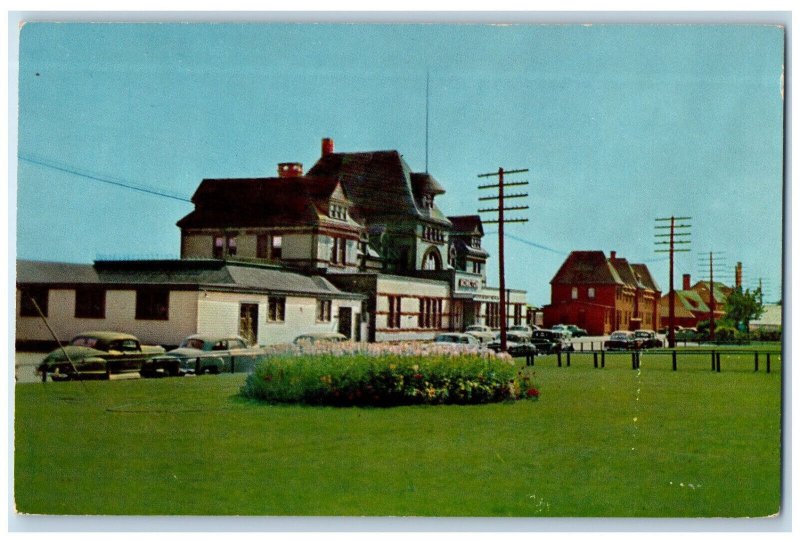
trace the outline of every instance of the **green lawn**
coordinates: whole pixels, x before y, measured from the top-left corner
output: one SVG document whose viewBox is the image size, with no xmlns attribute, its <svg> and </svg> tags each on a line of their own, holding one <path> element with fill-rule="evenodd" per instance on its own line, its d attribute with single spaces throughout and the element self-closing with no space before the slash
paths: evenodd
<svg viewBox="0 0 800 543">
<path fill-rule="evenodd" d="M 712 372 L 704 357 L 673 372 L 668 358 L 644 355 L 640 370 L 631 370 L 629 355 L 608 355 L 605 369 L 593 369 L 590 355 L 573 355 L 571 366 L 558 368 L 553 357 L 536 360 L 536 380 L 542 399 L 490 405 L 380 408 L 336 408 L 264 405 L 238 397 L 244 375 L 80 383 L 34 383 L 16 385 L 15 500 L 19 512 L 61 514 L 333 515 L 663 517 L 760 517 L 780 511 L 781 386 L 780 361 L 772 361 L 772 373 L 753 372 L 751 355 L 738 365 L 722 363 L 722 373 Z"/>
</svg>

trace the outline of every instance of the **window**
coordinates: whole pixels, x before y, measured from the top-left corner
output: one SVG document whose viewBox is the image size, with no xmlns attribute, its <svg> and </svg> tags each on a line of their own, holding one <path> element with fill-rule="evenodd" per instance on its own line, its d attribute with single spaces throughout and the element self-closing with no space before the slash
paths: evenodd
<svg viewBox="0 0 800 543">
<path fill-rule="evenodd" d="M 317 300 L 316 319 L 319 322 L 331 322 L 332 306 L 332 300 Z"/>
<path fill-rule="evenodd" d="M 270 236 L 267 234 L 259 234 L 256 239 L 257 241 L 256 253 L 256 257 L 260 259 L 268 259 L 270 254 Z"/>
<path fill-rule="evenodd" d="M 387 319 L 387 328 L 401 328 L 401 296 L 388 296 L 389 309 Z"/>
<path fill-rule="evenodd" d="M 595 297 L 595 288 L 593 287 L 589 287 L 587 293 L 589 299 L 594 299 Z"/>
<path fill-rule="evenodd" d="M 435 247 L 431 247 L 428 251 L 423 257 L 423 261 L 422 265 L 424 270 L 437 270 L 437 271 L 442 269 L 442 262 L 441 257 L 438 251 Z"/>
<path fill-rule="evenodd" d="M 418 324 L 419 328 L 441 328 L 442 320 L 442 299 L 428 298 L 419 298 L 419 305 Z"/>
<path fill-rule="evenodd" d="M 576 287 L 572 287 L 571 292 L 571 298 L 574 300 L 578 298 L 578 288 Z"/>
<path fill-rule="evenodd" d="M 282 236 L 278 235 L 272 235 L 271 251 L 270 258 L 274 260 L 282 259 Z"/>
<path fill-rule="evenodd" d="M 257 343 L 258 333 L 258 315 L 259 305 L 256 303 L 240 303 L 239 330 L 239 335 L 246 340 L 249 344 L 253 344 Z"/>
<path fill-rule="evenodd" d="M 346 220 L 346 207 L 338 204 L 330 204 L 329 209 L 329 217 L 341 220 Z"/>
<path fill-rule="evenodd" d="M 237 247 L 236 236 L 231 236 L 227 238 L 227 241 L 228 255 L 236 255 L 237 251 Z"/>
<path fill-rule="evenodd" d="M 478 274 L 482 273 L 482 265 L 480 262 L 472 261 L 472 272 Z"/>
<path fill-rule="evenodd" d="M 269 297 L 268 314 L 268 320 L 272 322 L 283 322 L 285 319 L 285 297 Z"/>
<path fill-rule="evenodd" d="M 498 328 L 500 325 L 499 307 L 499 303 L 486 303 L 486 325 L 491 328 Z"/>
<path fill-rule="evenodd" d="M 514 325 L 518 325 L 522 324 L 522 304 L 514 304 L 514 319 L 513 321 Z"/>
<path fill-rule="evenodd" d="M 48 308 L 49 288 L 40 286 L 31 286 L 21 288 L 21 293 L 20 316 L 25 317 L 40 317 L 37 307 L 41 310 L 41 314 L 46 318 L 48 315 Z"/>
<path fill-rule="evenodd" d="M 334 264 L 346 265 L 346 256 L 347 240 L 342 238 L 333 237 L 332 239 L 333 243 L 332 244 L 330 262 Z"/>
<path fill-rule="evenodd" d="M 215 236 L 213 244 L 213 258 L 220 259 L 224 258 L 224 236 Z"/>
<path fill-rule="evenodd" d="M 95 318 L 100 319 L 105 318 L 105 305 L 106 293 L 105 289 L 86 287 L 78 287 L 75 293 L 75 318 Z"/>
<path fill-rule="evenodd" d="M 169 298 L 169 290 L 163 289 L 141 289 L 136 291 L 136 301 L 135 318 L 138 320 L 168 320 Z"/>
</svg>

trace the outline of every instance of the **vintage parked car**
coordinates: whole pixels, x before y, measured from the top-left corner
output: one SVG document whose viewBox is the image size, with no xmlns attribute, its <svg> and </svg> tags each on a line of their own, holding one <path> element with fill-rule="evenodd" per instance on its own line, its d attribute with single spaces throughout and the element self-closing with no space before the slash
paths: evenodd
<svg viewBox="0 0 800 543">
<path fill-rule="evenodd" d="M 643 342 L 642 343 L 641 348 L 660 348 L 664 346 L 663 341 L 657 337 L 655 331 L 651 330 L 640 329 L 635 332 L 635 337 Z"/>
<path fill-rule="evenodd" d="M 439 344 L 456 346 L 462 348 L 468 348 L 477 349 L 480 345 L 480 341 L 474 336 L 464 333 L 443 333 L 437 335 L 434 339 L 434 343 Z"/>
<path fill-rule="evenodd" d="M 348 341 L 348 338 L 343 334 L 336 332 L 313 332 L 298 336 L 292 341 L 296 344 L 305 343 L 334 343 Z"/>
<path fill-rule="evenodd" d="M 527 336 L 515 333 L 507 332 L 506 339 L 506 351 L 513 357 L 519 357 L 533 355 L 537 355 L 537 348 Z M 500 352 L 501 348 L 501 343 L 499 333 L 495 340 L 489 343 L 488 347 L 496 352 Z"/>
<path fill-rule="evenodd" d="M 213 374 L 234 371 L 248 371 L 253 368 L 256 360 L 262 351 L 257 348 L 249 348 L 244 338 L 237 336 L 224 336 L 196 334 L 183 339 L 179 347 L 164 354 L 150 359 L 144 365 L 141 371 L 142 376 L 153 377 L 161 375 L 178 376 L 190 374 L 199 375 L 206 373 Z"/>
<path fill-rule="evenodd" d="M 139 373 L 144 364 L 152 357 L 165 352 L 164 348 L 160 346 L 141 345 L 140 341 L 133 335 L 112 331 L 88 331 L 75 336 L 68 345 L 50 352 L 38 366 L 36 371 L 44 382 L 49 374 L 53 381 L 77 379 L 109 379 L 113 374 Z"/>
<path fill-rule="evenodd" d="M 512 333 L 529 338 L 531 339 L 534 328 L 528 325 L 515 325 L 508 328 L 507 333 Z"/>
<path fill-rule="evenodd" d="M 534 330 L 532 335 L 531 342 L 536 346 L 538 353 L 544 354 L 549 353 L 556 353 L 560 352 L 573 351 L 574 347 L 569 341 L 563 332 L 556 330 L 540 329 L 542 330 Z"/>
<path fill-rule="evenodd" d="M 489 343 L 493 341 L 495 337 L 495 332 L 492 331 L 492 329 L 485 325 L 474 324 L 476 325 L 471 325 L 466 328 L 465 333 L 472 335 L 478 339 L 482 343 Z"/>
<path fill-rule="evenodd" d="M 558 324 L 551 327 L 551 331 L 559 332 L 563 333 L 566 338 L 569 339 L 573 336 L 570 330 L 567 325 L 562 324 Z"/>
<path fill-rule="evenodd" d="M 566 327 L 570 332 L 572 337 L 584 337 L 588 335 L 588 333 L 586 329 L 581 328 L 576 325 L 566 325 Z"/>
<path fill-rule="evenodd" d="M 643 343 L 641 339 L 636 337 L 635 332 L 625 331 L 615 331 L 610 336 L 609 340 L 605 341 L 604 345 L 606 350 L 637 350 L 641 348 Z"/>
</svg>

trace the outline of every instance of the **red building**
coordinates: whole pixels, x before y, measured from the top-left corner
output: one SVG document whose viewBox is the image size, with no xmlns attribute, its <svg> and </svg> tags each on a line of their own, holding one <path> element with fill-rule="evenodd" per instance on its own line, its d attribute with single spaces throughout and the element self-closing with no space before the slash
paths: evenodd
<svg viewBox="0 0 800 543">
<path fill-rule="evenodd" d="M 587 330 L 590 335 L 605 335 L 615 330 L 657 329 L 659 325 L 659 306 L 660 290 L 645 264 L 630 264 L 626 259 L 618 258 L 613 250 L 609 259 L 602 251 L 572 251 L 551 281 L 551 304 L 544 307 L 544 327 L 550 327 L 557 324 L 574 324 Z"/>
</svg>

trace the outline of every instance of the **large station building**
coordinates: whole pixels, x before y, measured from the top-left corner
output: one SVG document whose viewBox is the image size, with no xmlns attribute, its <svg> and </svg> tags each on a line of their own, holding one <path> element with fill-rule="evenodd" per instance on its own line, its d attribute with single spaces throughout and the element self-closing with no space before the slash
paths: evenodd
<svg viewBox="0 0 800 543">
<path fill-rule="evenodd" d="M 280 343 L 309 331 L 336 330 L 355 340 L 382 341 L 431 339 L 439 331 L 459 330 L 476 323 L 499 329 L 500 298 L 498 289 L 487 286 L 486 265 L 489 255 L 482 247 L 483 230 L 479 216 L 445 216 L 435 199 L 446 191 L 430 173 L 414 172 L 396 150 L 347 153 L 335 152 L 332 139 L 323 139 L 321 157 L 306 173 L 301 163 L 281 163 L 272 178 L 203 179 L 192 198 L 194 209 L 176 223 L 181 231 L 180 261 L 97 262 L 76 268 L 52 263 L 22 262 L 18 264 L 17 341 L 46 340 L 47 331 L 24 299 L 34 296 L 48 311 L 50 320 L 68 335 L 86 329 L 110 328 L 137 332 L 144 341 L 174 344 L 187 333 L 240 333 L 260 345 Z M 508 325 L 526 323 L 526 292 L 510 289 L 507 296 Z M 103 310 L 80 311 L 89 290 Z M 157 297 L 162 311 L 139 311 Z M 119 299 L 127 312 L 109 301 Z"/>
</svg>

